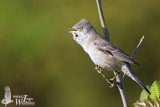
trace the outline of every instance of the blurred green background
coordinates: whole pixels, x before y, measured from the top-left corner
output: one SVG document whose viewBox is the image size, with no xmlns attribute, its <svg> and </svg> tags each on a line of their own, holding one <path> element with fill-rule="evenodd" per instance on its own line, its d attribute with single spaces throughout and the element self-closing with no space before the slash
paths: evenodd
<svg viewBox="0 0 160 107">
<path fill-rule="evenodd" d="M 102 33 L 103 35 L 100 23 L 97 9 L 96 0 L 82 0 L 78 1 L 74 0 L 1 0 L 0 3 L 0 101 L 4 96 L 4 87 L 9 85 L 13 95 L 22 95 L 26 94 L 34 99 L 36 107 L 115 107 L 122 106 L 121 99 L 117 87 L 109 88 L 109 86 L 101 76 L 101 75 L 96 72 L 94 68 L 95 66 L 89 57 L 77 43 L 72 39 L 72 35 L 67 33 L 68 32 L 67 27 L 71 27 L 83 18 L 88 19 L 101 35 Z M 102 0 L 102 4 L 103 10 L 110 36 L 112 42 L 130 55 L 138 43 L 141 37 L 145 34 L 145 39 L 134 58 L 137 62 L 141 64 L 140 66 L 133 65 L 135 71 L 141 80 L 146 85 L 150 85 L 155 80 L 159 80 L 160 74 L 160 57 L 159 59 L 160 51 L 159 47 L 160 45 L 160 0 Z M 129 78 L 127 77 L 124 84 L 130 107 L 138 99 L 142 90 L 140 86 Z M 106 72 L 109 77 L 113 76 L 113 72 Z M 15 102 L 8 105 L 6 105 L 12 107 L 16 106 Z M 4 106 L 1 103 L 0 106 Z"/>
</svg>

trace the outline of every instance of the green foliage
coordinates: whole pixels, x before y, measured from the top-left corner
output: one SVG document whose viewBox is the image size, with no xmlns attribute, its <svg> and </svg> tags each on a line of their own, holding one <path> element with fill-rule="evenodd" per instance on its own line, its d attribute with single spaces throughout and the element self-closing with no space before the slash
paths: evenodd
<svg viewBox="0 0 160 107">
<path fill-rule="evenodd" d="M 140 97 L 140 101 L 143 101 L 148 98 L 149 95 L 144 89 L 141 93 Z M 149 85 L 147 88 L 149 89 Z"/>
<path fill-rule="evenodd" d="M 150 89 L 150 91 L 152 94 L 150 96 L 151 99 L 154 99 L 156 95 L 157 98 L 159 98 L 160 94 L 160 82 L 156 81 L 155 80 Z"/>
<path fill-rule="evenodd" d="M 160 105 L 160 82 L 158 81 L 154 81 L 150 88 L 150 90 L 149 87 L 147 87 L 150 91 L 151 93 L 151 95 L 150 95 L 146 92 L 144 90 L 142 91 L 140 96 L 140 100 L 139 100 L 135 103 L 134 104 L 135 107 L 159 107 Z"/>
</svg>

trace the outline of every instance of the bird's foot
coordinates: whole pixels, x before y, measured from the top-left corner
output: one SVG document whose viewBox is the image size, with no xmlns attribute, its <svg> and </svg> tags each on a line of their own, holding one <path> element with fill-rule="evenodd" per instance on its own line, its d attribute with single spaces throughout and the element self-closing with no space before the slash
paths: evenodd
<svg viewBox="0 0 160 107">
<path fill-rule="evenodd" d="M 114 77 L 110 79 L 111 84 L 110 88 L 111 88 L 115 85 L 113 84 L 120 85 L 121 83 L 122 82 L 118 82 L 116 79 L 116 77 L 120 72 L 117 71 L 117 73 L 116 71 Z"/>
<path fill-rule="evenodd" d="M 114 77 L 109 80 L 113 81 L 115 80 L 116 82 L 116 77 L 120 72 L 117 71 L 117 73 L 116 71 Z"/>
<path fill-rule="evenodd" d="M 121 83 L 122 82 L 118 82 L 115 80 L 111 80 L 110 78 L 109 82 L 110 86 L 108 87 L 112 88 L 116 83 L 116 85 L 120 85 Z"/>
<path fill-rule="evenodd" d="M 111 85 L 109 86 L 110 88 L 114 87 L 115 84 L 113 80 L 109 79 L 108 83 Z"/>
<path fill-rule="evenodd" d="M 95 69 L 99 72 L 97 73 L 100 73 L 103 77 L 110 85 L 109 87 L 111 88 L 115 85 L 113 84 L 118 84 L 118 83 L 115 79 L 116 75 L 112 78 L 110 79 L 103 73 L 102 68 L 97 65 L 96 65 Z"/>
<path fill-rule="evenodd" d="M 102 68 L 100 66 L 96 65 L 95 68 L 98 72 L 98 73 L 102 73 Z"/>
<path fill-rule="evenodd" d="M 116 75 L 112 78 L 110 79 L 103 73 L 102 68 L 97 65 L 96 66 L 95 68 L 98 72 L 99 73 L 103 76 L 103 78 L 111 85 L 108 87 L 112 88 L 115 84 L 121 84 L 121 83 L 116 81 L 116 77 L 119 72 L 116 72 Z"/>
</svg>

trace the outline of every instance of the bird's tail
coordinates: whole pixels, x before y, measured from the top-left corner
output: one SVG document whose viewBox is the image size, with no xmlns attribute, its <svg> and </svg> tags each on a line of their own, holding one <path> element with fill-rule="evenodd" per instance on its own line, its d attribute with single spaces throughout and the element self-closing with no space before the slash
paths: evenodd
<svg viewBox="0 0 160 107">
<path fill-rule="evenodd" d="M 147 93 L 152 94 L 150 92 L 146 87 L 139 79 L 135 73 L 133 69 L 132 69 L 130 64 L 127 63 L 123 65 L 121 69 L 122 73 L 123 72 L 128 76 L 139 84 Z"/>
</svg>

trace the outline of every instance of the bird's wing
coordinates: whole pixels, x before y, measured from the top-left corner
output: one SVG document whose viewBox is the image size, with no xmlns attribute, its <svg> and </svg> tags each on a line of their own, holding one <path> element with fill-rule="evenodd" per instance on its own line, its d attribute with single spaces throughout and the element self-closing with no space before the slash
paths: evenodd
<svg viewBox="0 0 160 107">
<path fill-rule="evenodd" d="M 11 92 L 9 86 L 7 86 L 4 88 L 5 92 L 4 98 L 8 100 L 11 100 Z"/>
<path fill-rule="evenodd" d="M 105 41 L 106 40 L 101 41 L 97 40 L 98 41 L 94 41 L 94 45 L 96 46 L 98 50 L 102 51 L 107 54 L 109 54 L 113 56 L 118 59 L 123 61 L 126 62 L 133 64 L 135 64 L 140 65 L 134 61 L 131 57 L 122 50 L 110 43 Z"/>
</svg>

